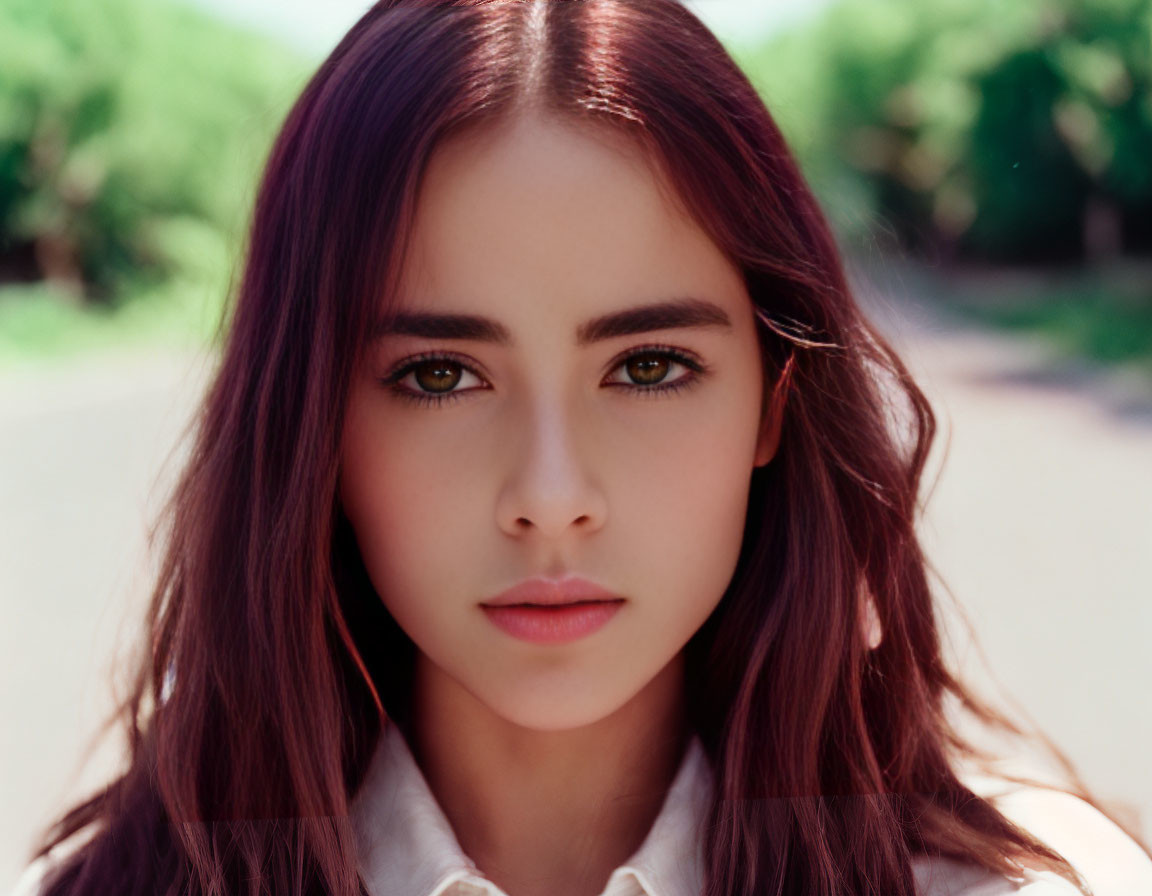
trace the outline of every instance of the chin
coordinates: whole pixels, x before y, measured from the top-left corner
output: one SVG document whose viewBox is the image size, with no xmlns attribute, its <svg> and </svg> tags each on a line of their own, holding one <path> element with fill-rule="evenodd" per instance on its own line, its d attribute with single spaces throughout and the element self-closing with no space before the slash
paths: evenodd
<svg viewBox="0 0 1152 896">
<path fill-rule="evenodd" d="M 559 693 L 554 689 L 541 686 L 535 694 L 518 693 L 512 700 L 492 702 L 487 701 L 491 709 L 510 723 L 526 729 L 542 732 L 555 732 L 573 730 L 593 725 L 609 717 L 627 703 L 632 695 L 616 691 L 610 693 L 593 691 L 586 682 L 574 692 Z"/>
</svg>

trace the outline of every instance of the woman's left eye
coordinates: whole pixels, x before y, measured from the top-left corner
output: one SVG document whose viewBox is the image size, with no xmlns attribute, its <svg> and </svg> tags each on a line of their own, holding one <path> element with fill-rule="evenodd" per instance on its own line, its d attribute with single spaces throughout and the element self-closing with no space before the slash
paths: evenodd
<svg viewBox="0 0 1152 896">
<path fill-rule="evenodd" d="M 635 394 L 649 396 L 670 394 L 692 386 L 708 373 L 708 369 L 699 359 L 680 350 L 665 346 L 649 346 L 631 352 L 615 362 L 612 371 L 623 371 L 630 381 L 608 380 L 605 384 Z M 407 359 L 390 373 L 381 378 L 382 383 L 389 386 L 400 397 L 421 406 L 437 406 L 451 402 L 476 389 L 459 390 L 455 388 L 465 376 L 473 376 L 483 383 L 479 390 L 490 388 L 468 363 L 451 354 L 429 353 Z M 684 367 L 688 372 L 668 381 L 669 372 L 675 367 Z M 401 384 L 408 379 L 415 388 Z"/>
</svg>

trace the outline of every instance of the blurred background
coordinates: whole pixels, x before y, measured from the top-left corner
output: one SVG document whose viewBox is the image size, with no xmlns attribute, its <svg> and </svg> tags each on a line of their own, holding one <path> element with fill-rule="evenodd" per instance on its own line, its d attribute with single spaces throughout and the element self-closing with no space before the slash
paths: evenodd
<svg viewBox="0 0 1152 896">
<path fill-rule="evenodd" d="M 905 358 L 940 417 L 941 431 L 929 465 L 922 538 L 936 571 L 952 657 L 976 688 L 1060 745 L 1098 797 L 1146 835 L 1152 830 L 1152 334 L 1152 0 L 1052 0 L 1023 4 L 975 0 L 857 0 L 790 2 L 695 0 L 691 5 L 724 40 L 763 94 L 836 228 L 860 299 Z M 123 746 L 117 731 L 97 741 L 98 727 L 125 684 L 121 665 L 136 645 L 155 562 L 145 536 L 183 458 L 180 438 L 213 366 L 217 322 L 236 275 L 259 169 L 279 123 L 314 68 L 370 3 L 246 0 L 0 0 L 0 608 L 0 651 L 0 893 L 11 887 L 40 828 L 115 772 Z"/>
</svg>

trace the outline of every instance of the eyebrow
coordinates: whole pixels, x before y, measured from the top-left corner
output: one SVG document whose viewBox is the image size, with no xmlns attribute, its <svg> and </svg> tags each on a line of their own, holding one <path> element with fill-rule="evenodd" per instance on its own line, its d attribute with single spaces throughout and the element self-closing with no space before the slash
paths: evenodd
<svg viewBox="0 0 1152 896">
<path fill-rule="evenodd" d="M 732 324 L 728 314 L 715 303 L 696 298 L 681 298 L 627 309 L 598 316 L 580 325 L 576 332 L 576 344 L 581 347 L 617 337 L 670 329 L 719 327 L 731 329 Z M 373 327 L 372 339 L 376 340 L 389 335 L 403 335 L 435 339 L 471 340 L 507 346 L 514 344 L 511 332 L 500 322 L 479 315 L 423 312 L 399 312 L 380 321 Z"/>
</svg>

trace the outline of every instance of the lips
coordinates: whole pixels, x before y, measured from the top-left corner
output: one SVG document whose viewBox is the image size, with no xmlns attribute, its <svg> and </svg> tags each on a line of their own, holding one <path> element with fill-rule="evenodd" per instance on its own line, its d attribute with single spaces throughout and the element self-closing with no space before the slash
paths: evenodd
<svg viewBox="0 0 1152 896">
<path fill-rule="evenodd" d="M 561 579 L 552 579 L 537 577 L 525 580 L 506 590 L 483 601 L 481 605 L 487 607 L 533 606 L 545 606 L 550 607 L 574 604 L 620 601 L 624 598 L 588 580 L 573 576 L 568 576 Z"/>
<path fill-rule="evenodd" d="M 483 612 L 493 624 L 514 638 L 539 645 L 561 645 L 580 640 L 591 635 L 607 625 L 622 607 L 625 601 L 619 599 L 612 601 L 605 600 L 546 606 L 536 605 L 482 606 Z"/>
</svg>

